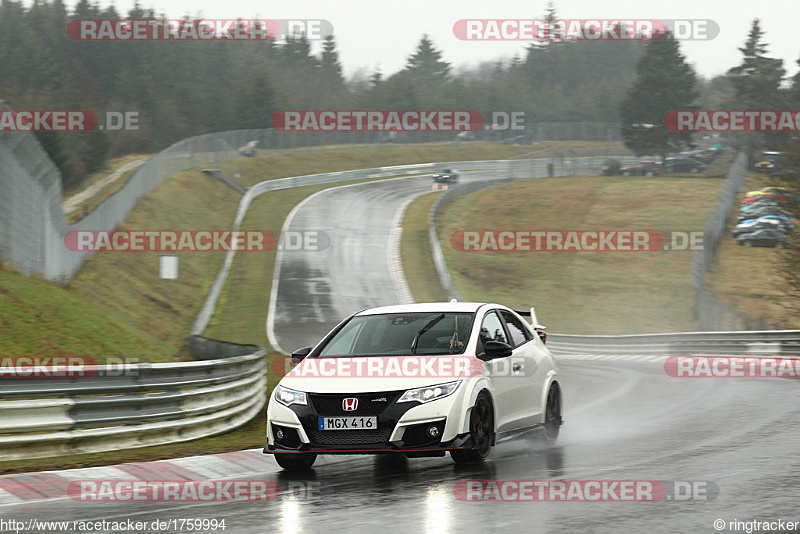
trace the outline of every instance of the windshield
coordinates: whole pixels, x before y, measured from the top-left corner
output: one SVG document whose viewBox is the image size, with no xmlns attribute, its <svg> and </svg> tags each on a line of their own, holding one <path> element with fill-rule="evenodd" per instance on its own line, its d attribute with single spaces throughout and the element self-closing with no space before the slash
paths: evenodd
<svg viewBox="0 0 800 534">
<path fill-rule="evenodd" d="M 415 313 L 370 315 L 354 317 L 327 343 L 320 353 L 320 357 L 375 356 L 458 354 L 463 353 L 470 335 L 474 314 L 468 313 L 419 312 Z M 416 348 L 412 351 L 416 339 Z M 427 330 L 420 333 L 427 326 Z"/>
</svg>

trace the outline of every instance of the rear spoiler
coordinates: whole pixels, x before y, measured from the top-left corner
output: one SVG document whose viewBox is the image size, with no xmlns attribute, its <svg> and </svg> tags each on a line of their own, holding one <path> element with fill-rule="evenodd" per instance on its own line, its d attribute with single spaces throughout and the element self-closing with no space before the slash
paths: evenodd
<svg viewBox="0 0 800 534">
<path fill-rule="evenodd" d="M 538 330 L 543 330 L 547 328 L 546 326 L 539 324 L 536 315 L 534 307 L 531 307 L 529 311 L 519 311 L 515 310 L 515 312 L 521 316 L 526 317 L 531 317 L 531 323 L 534 328 Z"/>
</svg>

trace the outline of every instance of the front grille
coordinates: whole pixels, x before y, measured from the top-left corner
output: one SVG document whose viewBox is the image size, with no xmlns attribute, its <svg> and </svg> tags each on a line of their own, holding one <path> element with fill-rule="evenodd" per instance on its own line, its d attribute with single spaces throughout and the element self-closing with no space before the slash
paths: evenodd
<svg viewBox="0 0 800 534">
<path fill-rule="evenodd" d="M 389 392 L 368 393 L 345 395 L 347 394 L 309 394 L 312 406 L 316 414 L 324 416 L 351 415 L 379 415 L 401 395 L 404 391 L 387 391 Z M 356 411 L 344 411 L 342 407 L 343 398 L 358 398 L 358 405 Z M 376 399 L 386 399 L 385 401 Z"/>
<path fill-rule="evenodd" d="M 334 445 L 338 446 L 361 445 L 384 445 L 387 443 L 392 431 L 392 427 L 374 430 L 328 430 L 324 431 L 316 430 L 311 430 L 309 436 L 312 443 L 318 445 Z"/>
</svg>

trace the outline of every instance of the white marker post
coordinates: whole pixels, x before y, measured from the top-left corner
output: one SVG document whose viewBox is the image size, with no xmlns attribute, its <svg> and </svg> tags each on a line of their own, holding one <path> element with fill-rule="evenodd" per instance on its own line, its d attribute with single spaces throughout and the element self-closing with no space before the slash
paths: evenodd
<svg viewBox="0 0 800 534">
<path fill-rule="evenodd" d="M 161 255 L 159 259 L 159 278 L 163 280 L 178 280 L 178 256 L 172 255 Z M 171 285 L 168 281 L 166 294 L 168 302 L 170 297 L 170 287 Z"/>
</svg>

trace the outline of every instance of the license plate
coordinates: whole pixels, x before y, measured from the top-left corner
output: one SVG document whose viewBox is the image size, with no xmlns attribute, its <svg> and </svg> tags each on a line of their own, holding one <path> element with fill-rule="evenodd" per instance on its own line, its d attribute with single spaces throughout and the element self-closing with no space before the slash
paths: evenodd
<svg viewBox="0 0 800 534">
<path fill-rule="evenodd" d="M 377 429 L 377 416 L 349 416 L 347 417 L 318 417 L 318 430 L 372 430 Z"/>
</svg>

